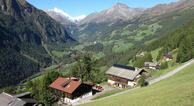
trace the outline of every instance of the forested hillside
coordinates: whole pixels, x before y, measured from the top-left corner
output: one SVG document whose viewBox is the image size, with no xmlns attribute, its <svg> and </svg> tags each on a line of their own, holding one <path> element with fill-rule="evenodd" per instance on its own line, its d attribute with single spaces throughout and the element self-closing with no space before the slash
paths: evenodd
<svg viewBox="0 0 194 106">
<path fill-rule="evenodd" d="M 1 0 L 0 3 L 1 6 L 0 11 L 0 55 L 0 87 L 17 84 L 22 80 L 40 71 L 40 68 L 50 65 L 52 63 L 52 59 L 46 49 L 51 49 L 46 47 L 50 45 L 54 46 L 55 45 L 65 45 L 69 42 L 73 42 L 74 40 L 68 34 L 64 27 L 51 18 L 45 13 L 42 11 L 37 9 L 28 3 L 24 0 Z"/>
<path fill-rule="evenodd" d="M 177 59 L 175 60 L 180 63 L 185 62 L 194 57 L 194 25 L 194 20 L 193 18 L 190 22 L 186 23 L 176 30 L 171 33 L 168 34 L 160 39 L 155 41 L 148 46 L 147 47 L 146 49 L 149 50 L 153 50 L 157 48 L 163 48 L 160 52 L 163 54 L 167 53 L 175 49 L 178 49 Z"/>
</svg>

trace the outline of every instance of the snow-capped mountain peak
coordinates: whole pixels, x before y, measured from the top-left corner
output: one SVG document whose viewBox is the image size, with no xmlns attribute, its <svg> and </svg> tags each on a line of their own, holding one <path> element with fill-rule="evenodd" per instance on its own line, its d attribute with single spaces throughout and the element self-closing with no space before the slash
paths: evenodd
<svg viewBox="0 0 194 106">
<path fill-rule="evenodd" d="M 86 16 L 87 15 L 79 15 L 81 16 L 72 17 L 73 20 L 79 21 L 83 20 Z"/>
<path fill-rule="evenodd" d="M 55 7 L 55 8 L 45 11 L 48 13 L 51 13 L 51 11 L 54 16 L 54 14 L 68 19 L 71 21 L 76 22 L 83 20 L 86 16 L 87 15 L 74 16 L 76 17 L 74 17 L 65 12 L 61 9 Z"/>
<path fill-rule="evenodd" d="M 49 11 L 52 11 L 58 13 L 58 15 L 62 15 L 69 18 L 73 18 L 71 16 L 62 10 L 55 7 L 56 8 L 54 8 Z"/>
</svg>

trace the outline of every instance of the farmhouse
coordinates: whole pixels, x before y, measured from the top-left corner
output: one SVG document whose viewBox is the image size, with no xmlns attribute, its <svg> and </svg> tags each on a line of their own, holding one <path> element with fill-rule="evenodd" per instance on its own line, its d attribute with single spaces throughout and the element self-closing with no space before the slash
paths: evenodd
<svg viewBox="0 0 194 106">
<path fill-rule="evenodd" d="M 4 92 L 0 94 L 0 106 L 37 106 L 39 105 L 37 101 L 31 97 L 31 93 L 30 92 L 26 92 L 18 95 L 14 95 L 14 96 Z"/>
<path fill-rule="evenodd" d="M 172 55 L 168 53 L 169 54 L 165 54 L 163 58 L 165 61 L 169 61 L 173 60 L 173 56 Z"/>
<path fill-rule="evenodd" d="M 62 97 L 61 98 L 61 102 L 62 102 L 66 104 L 71 104 L 75 103 L 84 98 L 86 98 L 92 96 L 92 88 L 93 86 L 89 84 L 83 83 L 78 79 L 76 78 L 70 77 L 72 78 L 64 78 L 60 77 L 56 79 L 50 86 L 50 87 L 54 89 L 61 94 L 65 95 Z"/>
<path fill-rule="evenodd" d="M 143 73 L 144 72 L 145 72 L 144 70 L 135 68 L 133 67 L 127 66 L 116 64 L 114 64 L 106 73 L 108 77 L 108 82 L 110 85 L 122 88 L 133 87 L 136 85 L 137 85 L 137 81 Z"/>
<path fill-rule="evenodd" d="M 160 64 L 156 62 L 145 62 L 144 65 L 145 68 L 155 70 L 159 70 L 160 68 Z"/>
</svg>

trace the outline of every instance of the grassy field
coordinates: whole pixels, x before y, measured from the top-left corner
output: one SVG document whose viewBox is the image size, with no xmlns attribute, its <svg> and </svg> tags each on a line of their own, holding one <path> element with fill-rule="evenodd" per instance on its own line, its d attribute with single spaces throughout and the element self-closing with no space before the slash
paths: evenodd
<svg viewBox="0 0 194 106">
<path fill-rule="evenodd" d="M 186 68 L 182 71 L 172 77 L 171 77 L 156 84 L 143 88 L 142 88 L 127 92 L 127 93 L 112 97 L 108 98 L 102 99 L 97 100 L 97 101 L 82 105 L 85 106 L 194 106 L 194 73 L 193 68 L 194 70 L 194 64 Z"/>
<path fill-rule="evenodd" d="M 148 25 L 143 25 L 141 30 L 137 31 L 137 35 L 133 38 L 135 39 L 133 40 L 140 41 L 147 36 L 150 36 L 154 34 L 158 29 L 162 28 L 162 26 L 157 23 L 155 23 L 151 25 L 146 26 Z"/>
</svg>

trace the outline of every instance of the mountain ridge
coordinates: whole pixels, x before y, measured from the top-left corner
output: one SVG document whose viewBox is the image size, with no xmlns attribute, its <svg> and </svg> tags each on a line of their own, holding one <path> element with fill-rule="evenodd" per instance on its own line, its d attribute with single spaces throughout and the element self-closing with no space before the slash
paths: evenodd
<svg viewBox="0 0 194 106">
<path fill-rule="evenodd" d="M 142 13 L 144 9 L 140 8 L 131 8 L 126 5 L 127 4 L 120 3 L 118 3 L 114 5 L 111 8 L 107 9 L 106 9 L 100 12 L 92 13 L 82 20 L 81 24 L 92 23 L 90 22 L 95 23 L 100 23 L 109 21 L 122 20 L 129 20 L 127 19 L 132 18 L 140 14 L 142 14 Z"/>
</svg>

